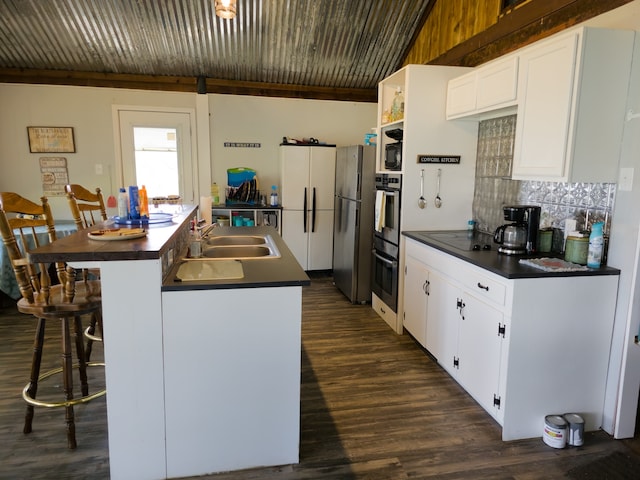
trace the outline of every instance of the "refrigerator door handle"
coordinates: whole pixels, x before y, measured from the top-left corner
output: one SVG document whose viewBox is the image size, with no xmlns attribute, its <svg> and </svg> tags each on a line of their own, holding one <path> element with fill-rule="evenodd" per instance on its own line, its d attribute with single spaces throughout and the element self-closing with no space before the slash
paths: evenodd
<svg viewBox="0 0 640 480">
<path fill-rule="evenodd" d="M 317 188 L 313 187 L 312 209 L 312 221 L 311 232 L 315 232 L 316 211 L 316 189 Z"/>
<path fill-rule="evenodd" d="M 307 231 L 307 189 L 305 186 L 304 190 L 303 209 L 303 232 L 306 233 Z"/>
</svg>

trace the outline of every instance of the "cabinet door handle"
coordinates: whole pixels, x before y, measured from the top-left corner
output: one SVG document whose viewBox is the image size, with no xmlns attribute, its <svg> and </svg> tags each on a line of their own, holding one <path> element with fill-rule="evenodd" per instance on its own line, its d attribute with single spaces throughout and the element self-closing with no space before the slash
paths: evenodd
<svg viewBox="0 0 640 480">
<path fill-rule="evenodd" d="M 307 189 L 305 186 L 304 190 L 303 209 L 303 232 L 306 233 L 307 231 Z"/>
<path fill-rule="evenodd" d="M 489 290 L 489 286 L 482 285 L 479 281 L 477 284 L 477 287 L 484 290 L 488 292 Z"/>
<path fill-rule="evenodd" d="M 312 221 L 311 232 L 315 232 L 316 212 L 316 189 L 317 188 L 313 187 L 312 206 Z"/>
<path fill-rule="evenodd" d="M 423 285 L 423 290 L 426 295 L 430 295 L 429 288 L 430 284 L 429 280 L 425 280 L 424 284 Z"/>
</svg>

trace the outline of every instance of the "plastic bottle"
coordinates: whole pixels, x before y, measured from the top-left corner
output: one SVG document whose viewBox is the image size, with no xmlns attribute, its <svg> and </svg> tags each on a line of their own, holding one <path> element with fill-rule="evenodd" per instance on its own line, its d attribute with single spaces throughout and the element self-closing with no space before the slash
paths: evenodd
<svg viewBox="0 0 640 480">
<path fill-rule="evenodd" d="M 142 185 L 139 190 L 140 217 L 148 219 L 149 217 L 149 213 L 148 198 L 147 191 L 145 185 Z"/>
<path fill-rule="evenodd" d="M 391 121 L 395 121 L 400 120 L 404 118 L 404 96 L 402 90 L 398 87 L 395 93 L 392 103 L 390 119 Z"/>
<path fill-rule="evenodd" d="M 270 206 L 278 206 L 278 195 L 275 184 L 272 187 L 271 197 L 270 195 Z"/>
<path fill-rule="evenodd" d="M 598 222 L 593 224 L 589 238 L 589 242 L 587 262 L 587 266 L 590 268 L 600 268 L 601 264 L 604 243 L 603 230 L 603 222 Z"/>
<path fill-rule="evenodd" d="M 129 186 L 129 218 L 133 220 L 140 220 L 140 213 L 139 194 L 138 187 L 134 185 L 135 186 Z"/>
<path fill-rule="evenodd" d="M 214 182 L 211 186 L 211 191 L 212 203 L 215 205 L 219 205 L 220 203 L 219 187 L 218 187 L 217 183 Z"/>
<path fill-rule="evenodd" d="M 118 217 L 122 219 L 128 219 L 128 197 L 125 188 L 121 187 L 119 190 L 118 201 L 117 205 L 118 209 Z"/>
</svg>

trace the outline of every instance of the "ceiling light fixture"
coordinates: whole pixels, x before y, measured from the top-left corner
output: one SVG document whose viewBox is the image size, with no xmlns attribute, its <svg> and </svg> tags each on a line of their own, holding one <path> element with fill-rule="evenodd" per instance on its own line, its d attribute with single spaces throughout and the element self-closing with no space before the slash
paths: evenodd
<svg viewBox="0 0 640 480">
<path fill-rule="evenodd" d="M 216 15 L 222 18 L 227 19 L 231 19 L 235 18 L 236 14 L 236 0 L 215 0 L 215 11 Z"/>
</svg>

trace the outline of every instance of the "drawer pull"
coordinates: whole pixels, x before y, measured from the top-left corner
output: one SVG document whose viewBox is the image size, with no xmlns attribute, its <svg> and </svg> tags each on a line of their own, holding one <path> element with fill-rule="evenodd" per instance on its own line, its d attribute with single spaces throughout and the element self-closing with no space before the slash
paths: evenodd
<svg viewBox="0 0 640 480">
<path fill-rule="evenodd" d="M 479 281 L 477 284 L 477 287 L 484 290 L 488 292 L 489 290 L 489 286 L 482 285 Z"/>
</svg>

